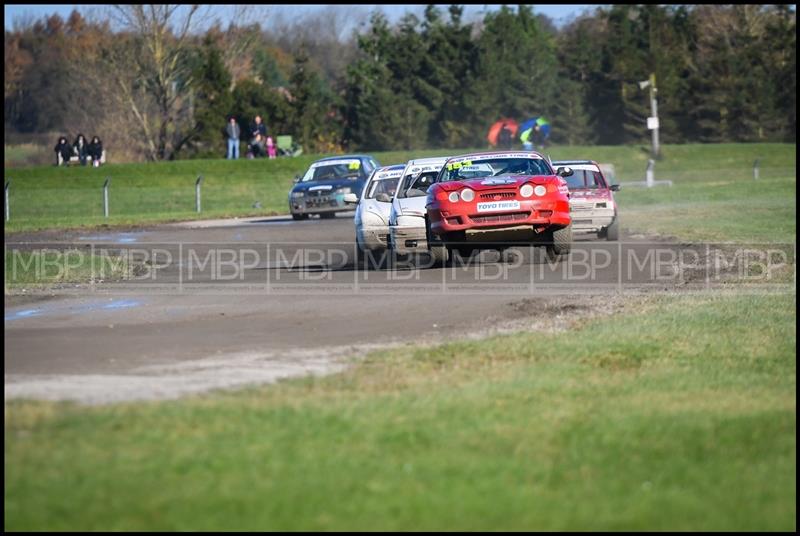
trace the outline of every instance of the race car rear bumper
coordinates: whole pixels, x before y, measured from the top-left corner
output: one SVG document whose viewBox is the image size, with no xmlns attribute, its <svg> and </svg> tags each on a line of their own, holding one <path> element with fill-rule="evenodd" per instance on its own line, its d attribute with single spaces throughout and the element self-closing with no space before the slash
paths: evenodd
<svg viewBox="0 0 800 536">
<path fill-rule="evenodd" d="M 573 232 L 580 233 L 594 233 L 598 232 L 612 224 L 616 216 L 614 208 L 608 208 L 604 209 L 599 209 L 575 211 L 571 212 L 572 220 L 572 224 Z"/>
</svg>

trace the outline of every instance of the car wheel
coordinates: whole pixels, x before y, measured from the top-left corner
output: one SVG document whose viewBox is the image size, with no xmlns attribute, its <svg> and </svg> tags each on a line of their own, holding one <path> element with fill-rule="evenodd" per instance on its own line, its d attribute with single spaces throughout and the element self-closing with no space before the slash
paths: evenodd
<svg viewBox="0 0 800 536">
<path fill-rule="evenodd" d="M 428 246 L 428 250 L 431 257 L 431 260 L 434 266 L 445 266 L 450 258 L 449 251 L 445 244 L 438 240 L 434 240 L 430 228 L 428 219 L 426 217 L 426 235 Z"/>
<path fill-rule="evenodd" d="M 552 261 L 569 254 L 571 250 L 572 236 L 572 229 L 571 224 L 566 227 L 554 231 L 549 234 L 546 247 L 546 251 L 548 258 Z"/>
<path fill-rule="evenodd" d="M 606 229 L 605 233 L 607 241 L 617 241 L 619 238 L 619 221 L 616 216 L 613 221 Z"/>
<path fill-rule="evenodd" d="M 293 213 L 292 216 L 293 220 L 298 221 L 307 219 L 310 216 L 307 214 L 297 214 Z"/>
</svg>

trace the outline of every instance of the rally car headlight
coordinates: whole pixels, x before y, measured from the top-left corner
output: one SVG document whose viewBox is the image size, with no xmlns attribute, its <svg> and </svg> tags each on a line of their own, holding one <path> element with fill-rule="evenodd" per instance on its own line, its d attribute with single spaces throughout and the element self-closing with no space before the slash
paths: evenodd
<svg viewBox="0 0 800 536">
<path fill-rule="evenodd" d="M 547 193 L 547 189 L 545 186 L 541 185 L 537 185 L 533 190 L 536 195 L 540 197 L 545 195 Z"/>
<path fill-rule="evenodd" d="M 449 201 L 454 203 L 459 201 L 459 194 L 456 192 L 451 192 L 448 197 Z"/>
<path fill-rule="evenodd" d="M 462 200 L 466 202 L 470 202 L 473 201 L 475 196 L 474 191 L 468 188 L 464 188 L 466 189 L 461 190 L 460 196 Z"/>
<path fill-rule="evenodd" d="M 532 185 L 530 184 L 524 184 L 520 189 L 520 195 L 525 198 L 529 198 L 534 193 L 534 189 Z"/>
<path fill-rule="evenodd" d="M 291 197 L 294 198 L 299 198 L 304 196 L 304 192 L 300 191 L 295 191 L 297 192 L 291 192 Z"/>
<path fill-rule="evenodd" d="M 349 193 L 352 193 L 352 189 L 349 187 L 341 187 L 343 188 L 338 188 L 336 191 L 337 194 L 341 194 L 341 195 Z"/>
</svg>

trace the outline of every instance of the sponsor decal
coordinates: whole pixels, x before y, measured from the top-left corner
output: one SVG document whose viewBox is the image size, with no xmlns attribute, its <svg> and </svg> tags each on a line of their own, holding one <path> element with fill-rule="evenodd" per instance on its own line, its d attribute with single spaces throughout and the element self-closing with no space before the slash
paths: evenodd
<svg viewBox="0 0 800 536">
<path fill-rule="evenodd" d="M 477 204 L 477 210 L 479 213 L 484 212 L 494 212 L 516 210 L 520 209 L 520 201 L 495 201 L 493 202 L 482 202 Z"/>
<path fill-rule="evenodd" d="M 506 178 L 490 178 L 482 181 L 481 182 L 482 185 L 507 185 L 516 183 L 516 179 Z"/>
<path fill-rule="evenodd" d="M 309 191 L 324 190 L 330 190 L 334 187 L 330 185 L 320 185 L 322 186 L 317 186 L 311 187 L 308 189 Z"/>
<path fill-rule="evenodd" d="M 360 160 L 356 159 L 338 159 L 336 160 L 332 160 L 313 163 L 310 167 L 310 169 L 314 169 L 320 167 L 324 167 L 338 165 L 347 165 L 349 169 L 359 169 L 361 165 Z"/>
</svg>

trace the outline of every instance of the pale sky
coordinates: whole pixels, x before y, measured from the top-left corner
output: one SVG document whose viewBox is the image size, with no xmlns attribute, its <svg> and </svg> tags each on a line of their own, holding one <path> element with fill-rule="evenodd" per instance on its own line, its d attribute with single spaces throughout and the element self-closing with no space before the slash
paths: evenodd
<svg viewBox="0 0 800 536">
<path fill-rule="evenodd" d="M 61 5 L 57 4 L 49 5 L 14 5 L 4 4 L 5 29 L 9 30 L 13 28 L 14 20 L 24 17 L 32 17 L 36 19 L 56 13 L 64 18 L 68 17 L 72 10 L 76 9 L 83 14 L 90 14 L 93 10 L 102 9 L 103 5 Z M 562 26 L 581 13 L 599 5 L 560 4 L 562 5 L 534 5 L 534 12 L 546 15 L 552 19 L 557 26 Z M 363 10 L 370 10 L 374 7 L 380 8 L 387 16 L 391 22 L 398 21 L 407 11 L 412 11 L 419 15 L 423 13 L 426 4 L 380 5 L 364 5 L 356 6 Z M 315 11 L 328 6 L 324 5 L 272 5 L 264 7 L 270 12 L 285 15 L 300 15 Z M 500 5 L 464 5 L 464 14 L 467 19 L 486 11 L 499 9 Z M 232 11 L 232 6 L 221 5 L 215 8 L 220 18 L 224 23 L 228 22 L 226 15 Z M 439 5 L 443 10 L 446 16 L 446 5 Z M 344 10 L 353 6 L 337 6 Z"/>
</svg>

